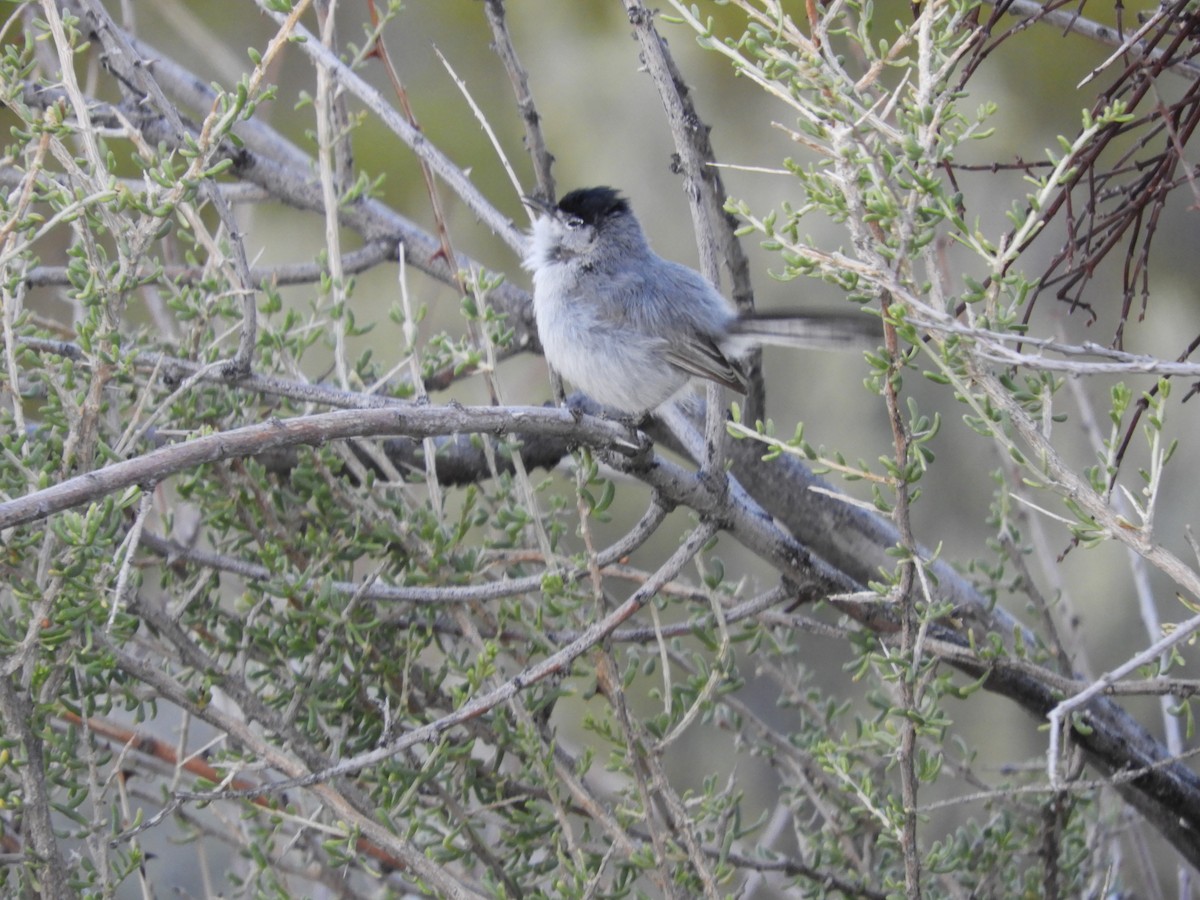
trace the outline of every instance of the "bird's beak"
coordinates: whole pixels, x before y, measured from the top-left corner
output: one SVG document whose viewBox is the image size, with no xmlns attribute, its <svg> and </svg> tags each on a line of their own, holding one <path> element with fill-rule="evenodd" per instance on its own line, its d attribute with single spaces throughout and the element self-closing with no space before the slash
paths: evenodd
<svg viewBox="0 0 1200 900">
<path fill-rule="evenodd" d="M 546 214 L 551 213 L 555 207 L 550 203 L 538 197 L 530 195 L 524 195 L 520 198 L 523 204 L 535 212 Z"/>
</svg>

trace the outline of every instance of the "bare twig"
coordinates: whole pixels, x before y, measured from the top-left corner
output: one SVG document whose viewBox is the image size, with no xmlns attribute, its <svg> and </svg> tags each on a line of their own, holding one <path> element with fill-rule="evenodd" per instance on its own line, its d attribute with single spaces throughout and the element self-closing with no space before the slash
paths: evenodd
<svg viewBox="0 0 1200 900">
<path fill-rule="evenodd" d="M 318 282 L 328 271 L 326 264 L 315 262 L 298 262 L 271 266 L 252 266 L 249 271 L 251 282 L 256 285 L 269 284 L 283 286 Z M 357 274 L 368 270 L 395 255 L 395 249 L 380 241 L 344 253 L 342 260 L 342 274 Z M 24 281 L 31 287 L 68 285 L 70 281 L 68 269 L 64 266 L 45 265 L 29 268 Z M 200 283 L 206 276 L 203 267 L 184 265 L 168 265 L 161 268 L 161 278 L 185 284 Z M 147 271 L 134 277 L 147 277 L 155 273 Z"/>
</svg>

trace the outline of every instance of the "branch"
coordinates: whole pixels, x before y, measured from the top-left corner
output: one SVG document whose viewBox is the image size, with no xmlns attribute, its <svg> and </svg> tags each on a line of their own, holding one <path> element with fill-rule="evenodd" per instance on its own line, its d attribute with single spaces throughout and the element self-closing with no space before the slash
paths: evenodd
<svg viewBox="0 0 1200 900">
<path fill-rule="evenodd" d="M 334 440 L 402 434 L 416 438 L 457 433 L 517 434 L 528 429 L 565 437 L 620 454 L 636 454 L 644 450 L 631 443 L 625 426 L 592 417 L 577 418 L 568 410 L 546 408 L 444 407 L 405 407 L 379 410 L 346 410 L 270 422 L 202 437 L 149 452 L 143 456 L 89 472 L 0 505 L 0 530 L 34 521 L 137 485 L 154 485 L 172 475 L 203 464 L 227 459 L 252 457 L 265 452 L 303 445 L 320 445 Z"/>
<path fill-rule="evenodd" d="M 525 145 L 532 158 L 539 196 L 551 202 L 555 196 L 555 187 L 552 172 L 554 157 L 548 150 L 540 123 L 541 119 L 528 84 L 528 75 L 518 57 L 507 25 L 504 0 L 486 0 L 484 7 L 487 20 L 493 35 L 493 49 L 500 59 L 510 80 L 525 129 Z"/>
<path fill-rule="evenodd" d="M 315 262 L 298 262 L 271 266 L 253 266 L 248 270 L 251 283 L 257 285 L 267 284 L 284 286 L 317 282 L 328 273 L 328 266 Z M 356 274 L 366 271 L 395 256 L 395 246 L 377 241 L 342 255 L 342 271 L 347 274 Z M 64 266 L 38 266 L 27 270 L 24 281 L 30 287 L 70 285 L 69 269 Z M 156 270 L 161 278 L 184 284 L 198 284 L 207 277 L 203 266 L 191 265 L 166 265 Z M 134 278 L 146 278 L 156 272 L 146 271 L 133 274 Z M 264 193 L 254 199 L 265 199 Z"/>
</svg>

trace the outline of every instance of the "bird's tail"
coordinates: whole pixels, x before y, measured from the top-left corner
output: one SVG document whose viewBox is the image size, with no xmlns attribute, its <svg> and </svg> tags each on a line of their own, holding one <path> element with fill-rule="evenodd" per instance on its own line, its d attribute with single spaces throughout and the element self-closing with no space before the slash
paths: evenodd
<svg viewBox="0 0 1200 900">
<path fill-rule="evenodd" d="M 806 349 L 859 350 L 873 349 L 879 344 L 881 337 L 880 320 L 864 312 L 858 314 L 809 312 L 805 313 L 761 313 L 755 312 L 734 321 L 727 330 L 737 343 L 766 344 Z"/>
</svg>

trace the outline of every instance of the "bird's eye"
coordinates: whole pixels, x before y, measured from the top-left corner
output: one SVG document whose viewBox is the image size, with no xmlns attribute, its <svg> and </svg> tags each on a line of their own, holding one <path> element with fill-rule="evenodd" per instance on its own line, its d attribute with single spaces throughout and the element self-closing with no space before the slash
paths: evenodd
<svg viewBox="0 0 1200 900">
<path fill-rule="evenodd" d="M 575 215 L 567 218 L 565 223 L 567 227 L 573 230 L 579 229 L 585 224 L 583 220 Z"/>
</svg>

